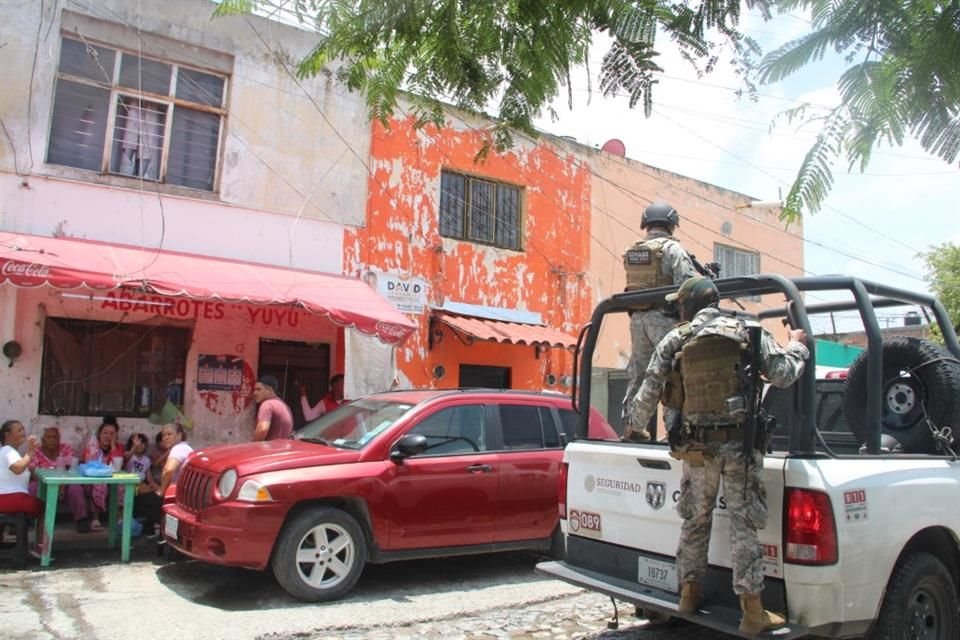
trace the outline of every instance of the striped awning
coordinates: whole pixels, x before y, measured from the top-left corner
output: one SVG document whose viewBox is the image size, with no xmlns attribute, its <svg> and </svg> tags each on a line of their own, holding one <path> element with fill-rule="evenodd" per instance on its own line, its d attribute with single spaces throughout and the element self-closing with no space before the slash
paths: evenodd
<svg viewBox="0 0 960 640">
<path fill-rule="evenodd" d="M 516 323 L 462 315 L 453 314 L 441 311 L 434 311 L 434 318 L 439 321 L 462 333 L 481 340 L 515 344 L 551 346 L 566 348 L 574 348 L 576 343 L 575 338 L 563 332 L 546 326 Z"/>
</svg>

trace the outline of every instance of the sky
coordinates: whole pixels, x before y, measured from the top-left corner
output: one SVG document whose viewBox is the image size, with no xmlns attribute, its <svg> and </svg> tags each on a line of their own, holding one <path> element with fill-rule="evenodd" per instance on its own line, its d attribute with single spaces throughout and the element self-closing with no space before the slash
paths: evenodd
<svg viewBox="0 0 960 640">
<path fill-rule="evenodd" d="M 663 41 L 658 62 L 664 71 L 654 89 L 654 115 L 645 119 L 641 108 L 630 110 L 626 98 L 605 98 L 595 91 L 588 92 L 585 72 L 573 77 L 573 110 L 564 95 L 553 104 L 559 119 L 540 118 L 536 126 L 549 133 L 575 137 L 579 142 L 598 147 L 613 137 L 625 143 L 627 157 L 766 201 L 784 198 L 803 158 L 818 131 L 818 125 L 789 124 L 777 115 L 802 104 L 833 106 L 840 102 L 834 85 L 846 66 L 838 55 L 830 56 L 777 84 L 760 86 L 756 102 L 735 96 L 742 82 L 727 65 L 702 78 Z M 902 147 L 877 147 L 866 172 L 849 171 L 842 160 L 833 167 L 835 184 L 821 211 L 804 218 L 805 267 L 810 275 L 844 273 L 916 291 L 928 292 L 924 263 L 917 254 L 945 241 L 960 242 L 960 216 L 955 215 L 960 201 L 960 169 L 924 152 L 918 143 L 910 141 Z M 799 14 L 775 16 L 769 23 L 752 16 L 743 20 L 744 31 L 756 38 L 766 52 L 809 31 L 809 19 Z M 881 327 L 901 323 L 905 308 L 880 311 Z M 590 55 L 594 82 L 605 47 L 599 40 Z M 837 319 L 839 331 L 860 329 L 851 312 Z M 756 247 L 763 253 L 775 253 L 777 247 Z M 823 322 L 817 322 L 814 330 L 826 330 Z"/>
</svg>

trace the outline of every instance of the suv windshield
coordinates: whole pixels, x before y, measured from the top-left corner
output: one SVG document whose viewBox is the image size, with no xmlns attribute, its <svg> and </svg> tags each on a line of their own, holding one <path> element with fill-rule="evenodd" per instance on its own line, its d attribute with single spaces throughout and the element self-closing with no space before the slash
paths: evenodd
<svg viewBox="0 0 960 640">
<path fill-rule="evenodd" d="M 296 432 L 295 438 L 301 440 L 316 441 L 342 448 L 359 449 L 363 447 L 409 411 L 415 405 L 380 399 L 363 398 L 342 406 L 318 419 L 307 424 Z"/>
</svg>

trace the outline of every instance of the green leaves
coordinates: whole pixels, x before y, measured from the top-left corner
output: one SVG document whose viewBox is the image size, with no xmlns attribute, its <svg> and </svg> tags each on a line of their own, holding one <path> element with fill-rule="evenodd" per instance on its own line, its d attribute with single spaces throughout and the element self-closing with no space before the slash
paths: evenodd
<svg viewBox="0 0 960 640">
<path fill-rule="evenodd" d="M 811 10 L 814 32 L 788 43 L 764 58 L 759 68 L 759 80 L 765 84 L 780 81 L 814 60 L 822 58 L 828 49 L 845 54 L 850 61 L 860 57 L 837 81 L 841 103 L 824 122 L 821 134 L 803 161 L 781 217 L 792 221 L 805 212 L 818 212 L 832 185 L 831 164 L 843 156 L 851 169 L 856 165 L 862 171 L 868 166 L 872 151 L 879 144 L 901 145 L 908 136 L 915 136 L 925 150 L 948 162 L 956 162 L 960 150 L 960 2 L 953 0 L 782 0 L 778 5 L 781 11 Z"/>
<path fill-rule="evenodd" d="M 933 247 L 927 252 L 920 254 L 926 264 L 926 279 L 930 286 L 932 292 L 943 304 L 952 324 L 956 327 L 960 324 L 960 247 L 953 243 L 946 243 Z M 935 333 L 939 338 L 939 332 Z"/>
<path fill-rule="evenodd" d="M 512 129 L 534 134 L 533 123 L 565 86 L 570 104 L 571 73 L 586 66 L 589 47 L 596 32 L 605 32 L 614 40 L 600 67 L 600 90 L 607 95 L 626 93 L 631 108 L 641 103 L 649 116 L 656 73 L 662 69 L 655 63 L 657 34 L 694 64 L 708 71 L 716 60 L 710 38 L 731 43 L 733 50 L 747 56 L 756 49 L 737 30 L 741 9 L 741 0 L 706 0 L 678 3 L 667 0 L 223 0 L 215 15 L 271 11 L 283 6 L 318 30 L 319 42 L 297 68 L 300 76 L 313 76 L 329 68 L 352 89 L 363 91 L 371 117 L 386 123 L 394 111 L 400 90 L 410 93 L 435 113 L 441 100 L 475 113 L 496 108 L 493 145 L 500 150 L 512 144 Z M 769 0 L 747 0 L 746 5 L 768 13 Z"/>
<path fill-rule="evenodd" d="M 831 160 L 841 152 L 845 138 L 849 135 L 851 123 L 842 109 L 836 109 L 824 118 L 824 125 L 817 139 L 806 155 L 794 183 L 784 201 L 784 205 L 780 218 L 793 221 L 806 206 L 817 211 L 834 183 L 831 167 Z"/>
</svg>

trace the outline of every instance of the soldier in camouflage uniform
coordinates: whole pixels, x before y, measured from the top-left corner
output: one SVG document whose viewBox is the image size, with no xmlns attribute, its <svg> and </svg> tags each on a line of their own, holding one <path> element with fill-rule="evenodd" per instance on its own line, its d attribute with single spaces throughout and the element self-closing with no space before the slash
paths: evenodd
<svg viewBox="0 0 960 640">
<path fill-rule="evenodd" d="M 743 615 L 739 631 L 753 635 L 784 624 L 784 618 L 763 609 L 760 596 L 764 585 L 763 558 L 756 530 L 764 528 L 767 516 L 766 491 L 761 479 L 763 453 L 751 447 L 749 462 L 744 448 L 745 394 L 742 363 L 752 348 L 745 322 L 722 314 L 717 307 L 720 294 L 711 280 L 699 276 L 685 281 L 676 294 L 668 296 L 678 303 L 682 322 L 658 344 L 641 388 L 630 406 L 636 425 L 653 416 L 666 382 L 664 400 L 682 406 L 681 420 L 671 427 L 681 431 L 671 433 L 671 455 L 683 460 L 683 474 L 677 511 L 684 520 L 676 559 L 682 588 L 678 612 L 688 614 L 696 612 L 702 602 L 700 582 L 706 572 L 713 512 L 722 478 L 730 521 L 730 537 L 734 592 L 739 595 Z M 787 387 L 799 378 L 809 353 L 805 345 L 806 335 L 802 330 L 789 331 L 789 344 L 784 350 L 766 330 L 760 330 L 760 375 L 776 387 Z"/>
<path fill-rule="evenodd" d="M 641 229 L 647 230 L 646 236 L 628 249 L 625 253 L 623 259 L 627 283 L 625 291 L 637 290 L 669 285 L 678 285 L 688 278 L 697 274 L 689 255 L 671 235 L 679 224 L 679 216 L 673 207 L 664 203 L 653 203 L 644 210 L 641 220 Z M 623 400 L 624 440 L 646 441 L 651 438 L 647 423 L 640 424 L 629 420 L 628 403 L 640 387 L 655 347 L 677 322 L 678 318 L 675 307 L 666 304 L 655 307 L 647 307 L 633 311 L 630 320 L 632 352 L 628 367 L 629 383 Z M 668 425 L 673 421 L 672 409 L 665 409 L 665 420 Z M 649 422 L 655 434 L 655 417 Z"/>
</svg>

